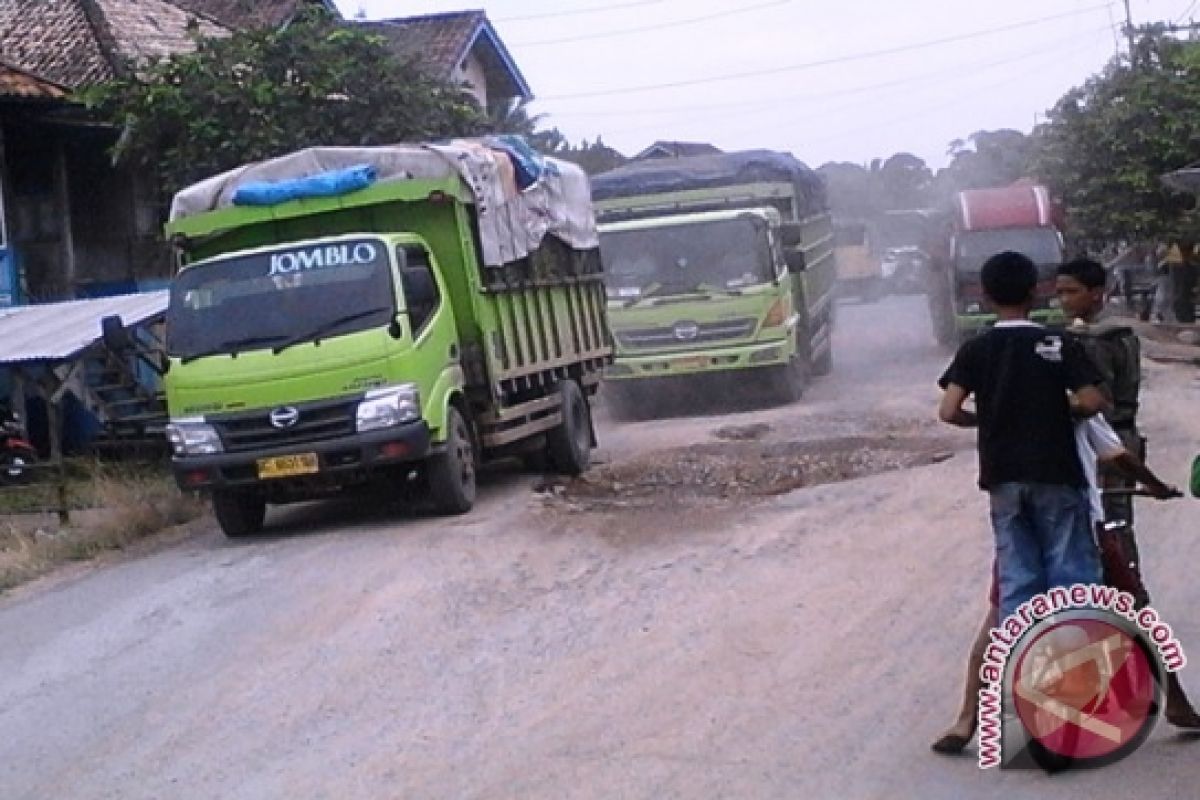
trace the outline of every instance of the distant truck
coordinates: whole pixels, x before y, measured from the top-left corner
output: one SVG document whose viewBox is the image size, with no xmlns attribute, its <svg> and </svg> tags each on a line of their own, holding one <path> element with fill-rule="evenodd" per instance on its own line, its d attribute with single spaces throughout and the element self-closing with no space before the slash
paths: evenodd
<svg viewBox="0 0 1200 800">
<path fill-rule="evenodd" d="M 882 298 L 887 291 L 883 267 L 882 253 L 873 223 L 862 219 L 838 219 L 833 222 L 835 237 L 835 255 L 837 267 L 836 295 L 840 298 L 853 298 L 863 302 L 875 302 Z"/>
<path fill-rule="evenodd" d="M 443 513 L 466 513 L 476 498 L 476 465 L 488 456 L 544 452 L 553 468 L 572 475 L 586 470 L 594 440 L 590 400 L 612 355 L 597 237 L 585 175 L 574 165 L 547 159 L 532 185 L 517 186 L 520 156 L 476 141 L 440 145 L 310 149 L 234 170 L 185 189 L 176 196 L 167 230 L 183 264 L 172 283 L 167 321 L 168 372 L 165 379 L 175 477 L 183 489 L 209 491 L 217 519 L 227 536 L 247 535 L 262 528 L 266 505 L 318 497 L 371 480 L 399 488 L 413 483 Z M 363 188 L 329 193 L 347 175 L 365 175 Z M 277 202 L 254 197 L 265 189 L 283 195 Z"/>
<path fill-rule="evenodd" d="M 663 389 L 684 388 L 699 392 L 712 385 L 709 380 L 732 378 L 739 382 L 753 381 L 783 400 L 798 399 L 811 373 L 824 374 L 832 368 L 831 338 L 835 273 L 832 227 L 820 178 L 789 154 L 760 150 L 735 153 L 647 160 L 592 177 L 608 291 L 608 306 L 615 344 L 615 361 L 606 374 L 607 392 L 625 409 L 651 402 Z"/>
<path fill-rule="evenodd" d="M 1046 187 L 1026 182 L 1019 182 L 1008 187 L 962 191 L 955 195 L 952 209 L 931 230 L 929 252 L 931 258 L 928 297 L 935 335 L 940 343 L 950 346 L 965 340 L 992 325 L 996 318 L 985 303 L 980 277 L 982 266 L 989 257 L 1002 251 L 1013 250 L 1027 255 L 1037 266 L 1039 274 L 1032 319 L 1045 324 L 1062 324 L 1063 318 L 1055 293 L 1055 269 L 1065 258 L 1061 213 L 1053 202 Z"/>
</svg>

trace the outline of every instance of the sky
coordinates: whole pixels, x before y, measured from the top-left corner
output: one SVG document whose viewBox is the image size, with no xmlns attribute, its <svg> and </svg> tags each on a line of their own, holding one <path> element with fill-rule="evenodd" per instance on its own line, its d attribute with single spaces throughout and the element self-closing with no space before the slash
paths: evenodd
<svg viewBox="0 0 1200 800">
<path fill-rule="evenodd" d="M 543 127 L 557 126 L 571 142 L 598 137 L 629 156 L 658 139 L 710 142 L 726 150 L 765 148 L 789 151 L 813 167 L 829 161 L 867 162 L 910 151 L 936 169 L 947 164 L 950 143 L 984 129 L 1013 128 L 1028 132 L 1064 92 L 1101 70 L 1125 42 L 1121 29 L 1126 11 L 1122 0 L 1009 0 L 987 4 L 965 0 L 453 0 L 337 0 L 344 16 L 363 10 L 372 20 L 483 7 L 536 96 L 530 111 L 544 116 Z M 1128 0 L 1134 24 L 1200 20 L 1200 0 Z"/>
</svg>

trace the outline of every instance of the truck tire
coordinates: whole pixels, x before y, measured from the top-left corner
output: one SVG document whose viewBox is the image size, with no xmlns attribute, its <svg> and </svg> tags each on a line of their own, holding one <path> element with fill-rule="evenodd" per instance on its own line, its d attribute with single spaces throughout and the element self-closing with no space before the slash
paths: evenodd
<svg viewBox="0 0 1200 800">
<path fill-rule="evenodd" d="M 570 379 L 559 384 L 561 420 L 561 424 L 548 432 L 546 453 L 551 468 L 562 475 L 579 476 L 589 468 L 592 443 L 592 425 L 590 408 L 578 384 Z"/>
<path fill-rule="evenodd" d="M 214 514 L 223 532 L 230 538 L 240 538 L 261 532 L 265 519 L 266 501 L 264 496 L 255 492 L 242 490 L 214 490 L 212 496 Z"/>
<path fill-rule="evenodd" d="M 787 364 L 771 368 L 769 373 L 770 393 L 777 402 L 785 404 L 796 402 L 801 398 L 806 387 L 808 371 L 806 358 L 798 352 Z"/>
<path fill-rule="evenodd" d="M 444 450 L 429 459 L 427 469 L 430 495 L 435 509 L 441 514 L 454 515 L 466 513 L 473 507 L 477 493 L 474 446 L 470 428 L 459 410 L 452 405 L 447 412 L 447 426 L 448 434 Z"/>
<path fill-rule="evenodd" d="M 814 360 L 812 370 L 814 375 L 823 376 L 830 374 L 833 369 L 833 362 L 832 341 L 821 355 Z"/>
</svg>

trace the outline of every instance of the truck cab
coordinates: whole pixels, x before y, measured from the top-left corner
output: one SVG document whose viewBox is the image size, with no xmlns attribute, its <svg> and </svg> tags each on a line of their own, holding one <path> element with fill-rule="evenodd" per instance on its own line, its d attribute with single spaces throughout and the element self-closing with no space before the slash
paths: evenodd
<svg viewBox="0 0 1200 800">
<path fill-rule="evenodd" d="M 608 375 L 612 380 L 710 374 L 759 367 L 788 371 L 797 358 L 797 327 L 799 322 L 786 255 L 783 247 L 779 212 L 768 208 L 675 215 L 600 225 L 601 251 L 606 265 L 609 309 L 618 360 Z M 782 374 L 782 391 L 794 391 L 799 377 Z M 796 256 L 792 267 L 802 266 Z"/>
<path fill-rule="evenodd" d="M 719 392 L 732 384 L 757 386 L 759 392 L 784 402 L 799 398 L 810 375 L 827 373 L 832 363 L 831 336 L 835 269 L 833 229 L 819 178 L 788 154 L 765 151 L 651 160 L 633 164 L 594 177 L 592 186 L 600 225 L 601 249 L 607 276 L 609 320 L 614 334 L 615 361 L 606 374 L 608 395 L 621 410 L 643 409 L 662 393 Z"/>
<path fill-rule="evenodd" d="M 936 334 L 941 343 L 951 345 L 965 340 L 993 325 L 997 317 L 987 305 L 980 278 L 983 265 L 992 255 L 1008 250 L 1024 253 L 1037 265 L 1038 277 L 1031 319 L 1042 324 L 1061 325 L 1064 320 L 1055 292 L 1055 273 L 1065 254 L 1061 218 L 1045 187 L 1019 182 L 1009 187 L 963 191 L 956 196 L 954 212 L 945 224 L 943 243 L 933 261 L 929 299 Z"/>
</svg>

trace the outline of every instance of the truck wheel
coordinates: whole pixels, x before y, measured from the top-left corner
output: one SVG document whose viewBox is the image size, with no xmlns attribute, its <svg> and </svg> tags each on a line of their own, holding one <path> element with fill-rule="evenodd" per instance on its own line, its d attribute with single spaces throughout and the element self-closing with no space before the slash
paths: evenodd
<svg viewBox="0 0 1200 800">
<path fill-rule="evenodd" d="M 832 342 L 824 351 L 813 363 L 813 375 L 824 376 L 830 374 L 833 368 L 833 363 Z"/>
<path fill-rule="evenodd" d="M 458 409 L 452 405 L 448 410 L 447 423 L 448 435 L 444 451 L 431 457 L 428 463 L 429 490 L 435 509 L 442 514 L 462 514 L 471 510 L 476 498 L 477 491 L 474 448 L 470 428 Z"/>
<path fill-rule="evenodd" d="M 212 495 L 212 503 L 215 516 L 225 535 L 230 538 L 237 538 L 251 535 L 261 532 L 265 517 L 266 501 L 262 495 L 254 492 L 231 490 L 215 490 Z"/>
<path fill-rule="evenodd" d="M 771 373 L 771 378 L 773 393 L 780 403 L 793 403 L 802 397 L 807 381 L 807 361 L 798 353 L 788 364 L 772 368 Z"/>
<path fill-rule="evenodd" d="M 562 423 L 547 433 L 547 456 L 551 467 L 562 475 L 576 476 L 582 474 L 589 467 L 592 442 L 592 426 L 589 406 L 576 382 L 568 380 L 561 383 L 560 388 Z"/>
</svg>

